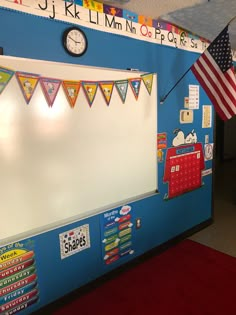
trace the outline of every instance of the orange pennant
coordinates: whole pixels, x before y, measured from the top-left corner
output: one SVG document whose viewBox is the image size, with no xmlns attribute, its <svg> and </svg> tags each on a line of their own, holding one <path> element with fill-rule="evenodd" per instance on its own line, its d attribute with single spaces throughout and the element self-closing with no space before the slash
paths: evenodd
<svg viewBox="0 0 236 315">
<path fill-rule="evenodd" d="M 73 108 L 74 108 L 79 92 L 81 84 L 80 81 L 63 81 L 62 84 L 63 88 L 69 103 L 72 109 Z"/>
</svg>

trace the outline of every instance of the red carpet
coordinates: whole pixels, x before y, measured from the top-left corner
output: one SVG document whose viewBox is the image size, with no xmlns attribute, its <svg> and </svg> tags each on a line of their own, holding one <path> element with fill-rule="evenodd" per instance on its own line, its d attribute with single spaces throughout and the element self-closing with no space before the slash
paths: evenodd
<svg viewBox="0 0 236 315">
<path fill-rule="evenodd" d="M 51 311 L 50 314 L 59 315 L 79 314 L 82 315 L 104 314 L 115 315 L 129 315 L 133 314 L 144 315 L 224 315 L 236 315 L 236 258 L 227 255 L 195 242 L 189 240 L 185 240 L 161 254 L 150 258 L 128 270 L 123 272 L 117 276 L 98 287 L 63 306 L 58 310 Z"/>
</svg>

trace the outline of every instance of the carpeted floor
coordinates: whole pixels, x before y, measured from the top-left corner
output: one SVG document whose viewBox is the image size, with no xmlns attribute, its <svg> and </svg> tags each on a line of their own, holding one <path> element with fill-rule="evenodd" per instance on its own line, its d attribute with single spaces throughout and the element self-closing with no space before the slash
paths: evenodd
<svg viewBox="0 0 236 315">
<path fill-rule="evenodd" d="M 60 304 L 58 309 L 53 308 L 44 310 L 44 314 L 63 315 L 75 314 L 88 315 L 99 314 L 124 315 L 155 315 L 236 315 L 235 293 L 236 289 L 236 258 L 190 240 L 185 240 L 159 255 L 150 258 L 125 271 L 90 291 L 76 298 L 76 295 L 69 299 L 66 304 Z"/>
<path fill-rule="evenodd" d="M 236 180 L 235 182 L 236 174 L 236 159 L 234 160 L 229 160 L 221 163 L 216 167 L 214 197 L 214 223 L 205 229 L 202 230 L 192 236 L 191 239 L 195 241 L 213 248 L 230 255 L 236 257 L 236 227 Z"/>
</svg>

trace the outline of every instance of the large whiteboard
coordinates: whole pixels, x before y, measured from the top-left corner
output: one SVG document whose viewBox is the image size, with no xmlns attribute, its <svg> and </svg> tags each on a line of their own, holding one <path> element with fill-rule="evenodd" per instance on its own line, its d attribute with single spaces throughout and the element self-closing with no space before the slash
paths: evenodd
<svg viewBox="0 0 236 315">
<path fill-rule="evenodd" d="M 157 122 L 157 78 L 154 74 L 152 93 L 149 95 L 143 83 L 137 101 L 130 87 L 127 92 L 126 103 L 122 102 L 116 89 L 114 88 L 110 105 L 106 105 L 102 93 L 98 90 L 91 109 L 81 88 L 74 110 L 70 108 L 64 92 L 61 86 L 53 106 L 49 108 L 39 83 L 28 106 L 25 101 L 15 76 L 11 80 L 0 96 L 0 192 L 1 208 L 0 231 L 0 243 L 13 238 L 33 234 L 95 214 L 115 206 L 121 205 L 157 190 L 157 161 L 156 144 Z M 28 59 L 0 56 L 0 66 L 8 67 L 17 71 L 35 73 L 44 76 L 66 80 L 91 80 L 95 81 L 118 80 L 139 77 L 141 73 L 108 69 L 81 66 Z"/>
</svg>

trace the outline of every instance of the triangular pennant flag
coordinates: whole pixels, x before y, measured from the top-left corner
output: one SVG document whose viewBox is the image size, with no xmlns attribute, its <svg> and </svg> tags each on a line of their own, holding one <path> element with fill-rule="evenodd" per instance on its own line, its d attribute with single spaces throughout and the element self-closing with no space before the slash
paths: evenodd
<svg viewBox="0 0 236 315">
<path fill-rule="evenodd" d="M 129 79 L 129 82 L 133 92 L 136 99 L 136 100 L 138 99 L 141 83 L 141 78 L 136 78 L 134 79 Z"/>
<path fill-rule="evenodd" d="M 128 87 L 128 80 L 118 80 L 120 81 L 115 81 L 115 85 L 117 89 L 118 93 L 119 94 L 121 99 L 123 103 L 125 103 Z"/>
<path fill-rule="evenodd" d="M 99 82 L 99 84 L 101 91 L 108 106 L 109 106 L 113 90 L 114 84 L 114 82 L 112 81 L 106 81 L 102 82 Z"/>
<path fill-rule="evenodd" d="M 57 79 L 43 77 L 41 78 L 40 79 L 40 83 L 45 97 L 50 108 L 51 107 L 52 107 L 58 92 L 61 84 L 61 80 Z"/>
<path fill-rule="evenodd" d="M 83 81 L 82 84 L 83 89 L 85 93 L 85 95 L 89 103 L 90 107 L 91 107 L 95 97 L 97 91 L 98 85 L 98 83 L 97 82 L 89 81 Z"/>
<path fill-rule="evenodd" d="M 79 92 L 81 84 L 80 81 L 63 81 L 62 84 L 64 91 L 71 107 L 72 108 L 74 108 Z"/>
<path fill-rule="evenodd" d="M 29 104 L 30 101 L 33 95 L 38 83 L 40 76 L 36 74 L 29 73 L 23 72 L 18 72 L 18 70 L 15 74 L 20 87 L 27 104 Z"/>
<path fill-rule="evenodd" d="M 15 71 L 12 70 L 7 68 L 0 67 L 0 94 L 1 94 L 13 76 L 15 72 Z"/>
<path fill-rule="evenodd" d="M 148 73 L 146 74 L 141 75 L 141 77 L 147 90 L 150 96 L 151 94 L 153 82 L 153 73 Z"/>
</svg>

